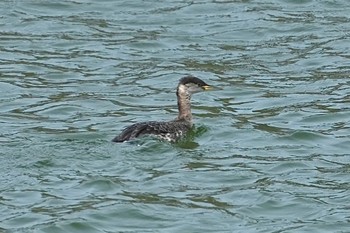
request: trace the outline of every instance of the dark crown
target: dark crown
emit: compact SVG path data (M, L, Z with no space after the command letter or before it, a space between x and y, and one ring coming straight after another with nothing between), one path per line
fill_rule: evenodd
M198 78L193 76L186 76L182 78L181 78L179 82L179 84L181 84L185 85L189 83L197 84L197 85L201 87L203 86L207 86L209 85L205 83L205 82Z

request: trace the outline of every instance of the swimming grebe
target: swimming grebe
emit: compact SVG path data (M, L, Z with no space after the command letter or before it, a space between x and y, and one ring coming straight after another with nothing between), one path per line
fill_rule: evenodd
M175 120L164 122L152 121L136 123L132 125L127 127L122 131L120 135L117 136L111 141L116 142L122 142L134 139L141 136L146 135L154 135L160 138L168 141L175 142L186 134L191 128L193 124L192 121L191 104L190 102L192 94L205 90L211 89L211 87L199 78L192 76L187 76L182 78L181 78L177 87L177 103L179 112L178 116Z

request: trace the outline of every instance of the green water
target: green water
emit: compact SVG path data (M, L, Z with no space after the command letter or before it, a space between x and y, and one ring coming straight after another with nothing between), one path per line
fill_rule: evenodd
M0 232L42 233L71 232L270 232L349 232L350 220L350 187L349 182L350 152L350 78L350 6L347 0L331 1L302 0L266 1L83 1L6 0L0 2ZM179 78L187 74L198 76L209 84L217 86L220 90L196 94L192 102L196 129L189 141L175 145L147 138L133 143L114 144L109 141L126 126L137 121L173 119L177 113L175 89Z

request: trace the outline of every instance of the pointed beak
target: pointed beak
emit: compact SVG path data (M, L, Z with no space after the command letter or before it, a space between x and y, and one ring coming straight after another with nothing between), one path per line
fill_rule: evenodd
M206 90L211 90L214 88L212 86L206 85L201 87L203 88L201 89Z

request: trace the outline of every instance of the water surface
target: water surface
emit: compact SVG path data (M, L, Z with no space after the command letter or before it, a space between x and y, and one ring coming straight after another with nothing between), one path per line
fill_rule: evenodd
M349 225L349 167L350 72L349 5L347 1L286 0L282 1L88 1L5 0L0 3L0 156L2 163L0 171L0 232L249 232L347 232ZM171 120L177 115L175 91L178 79L187 74L192 74L222 89L193 96L193 110L196 127L193 140L175 145L152 139L143 139L134 143L114 144L109 141L126 126L135 122L147 120Z

